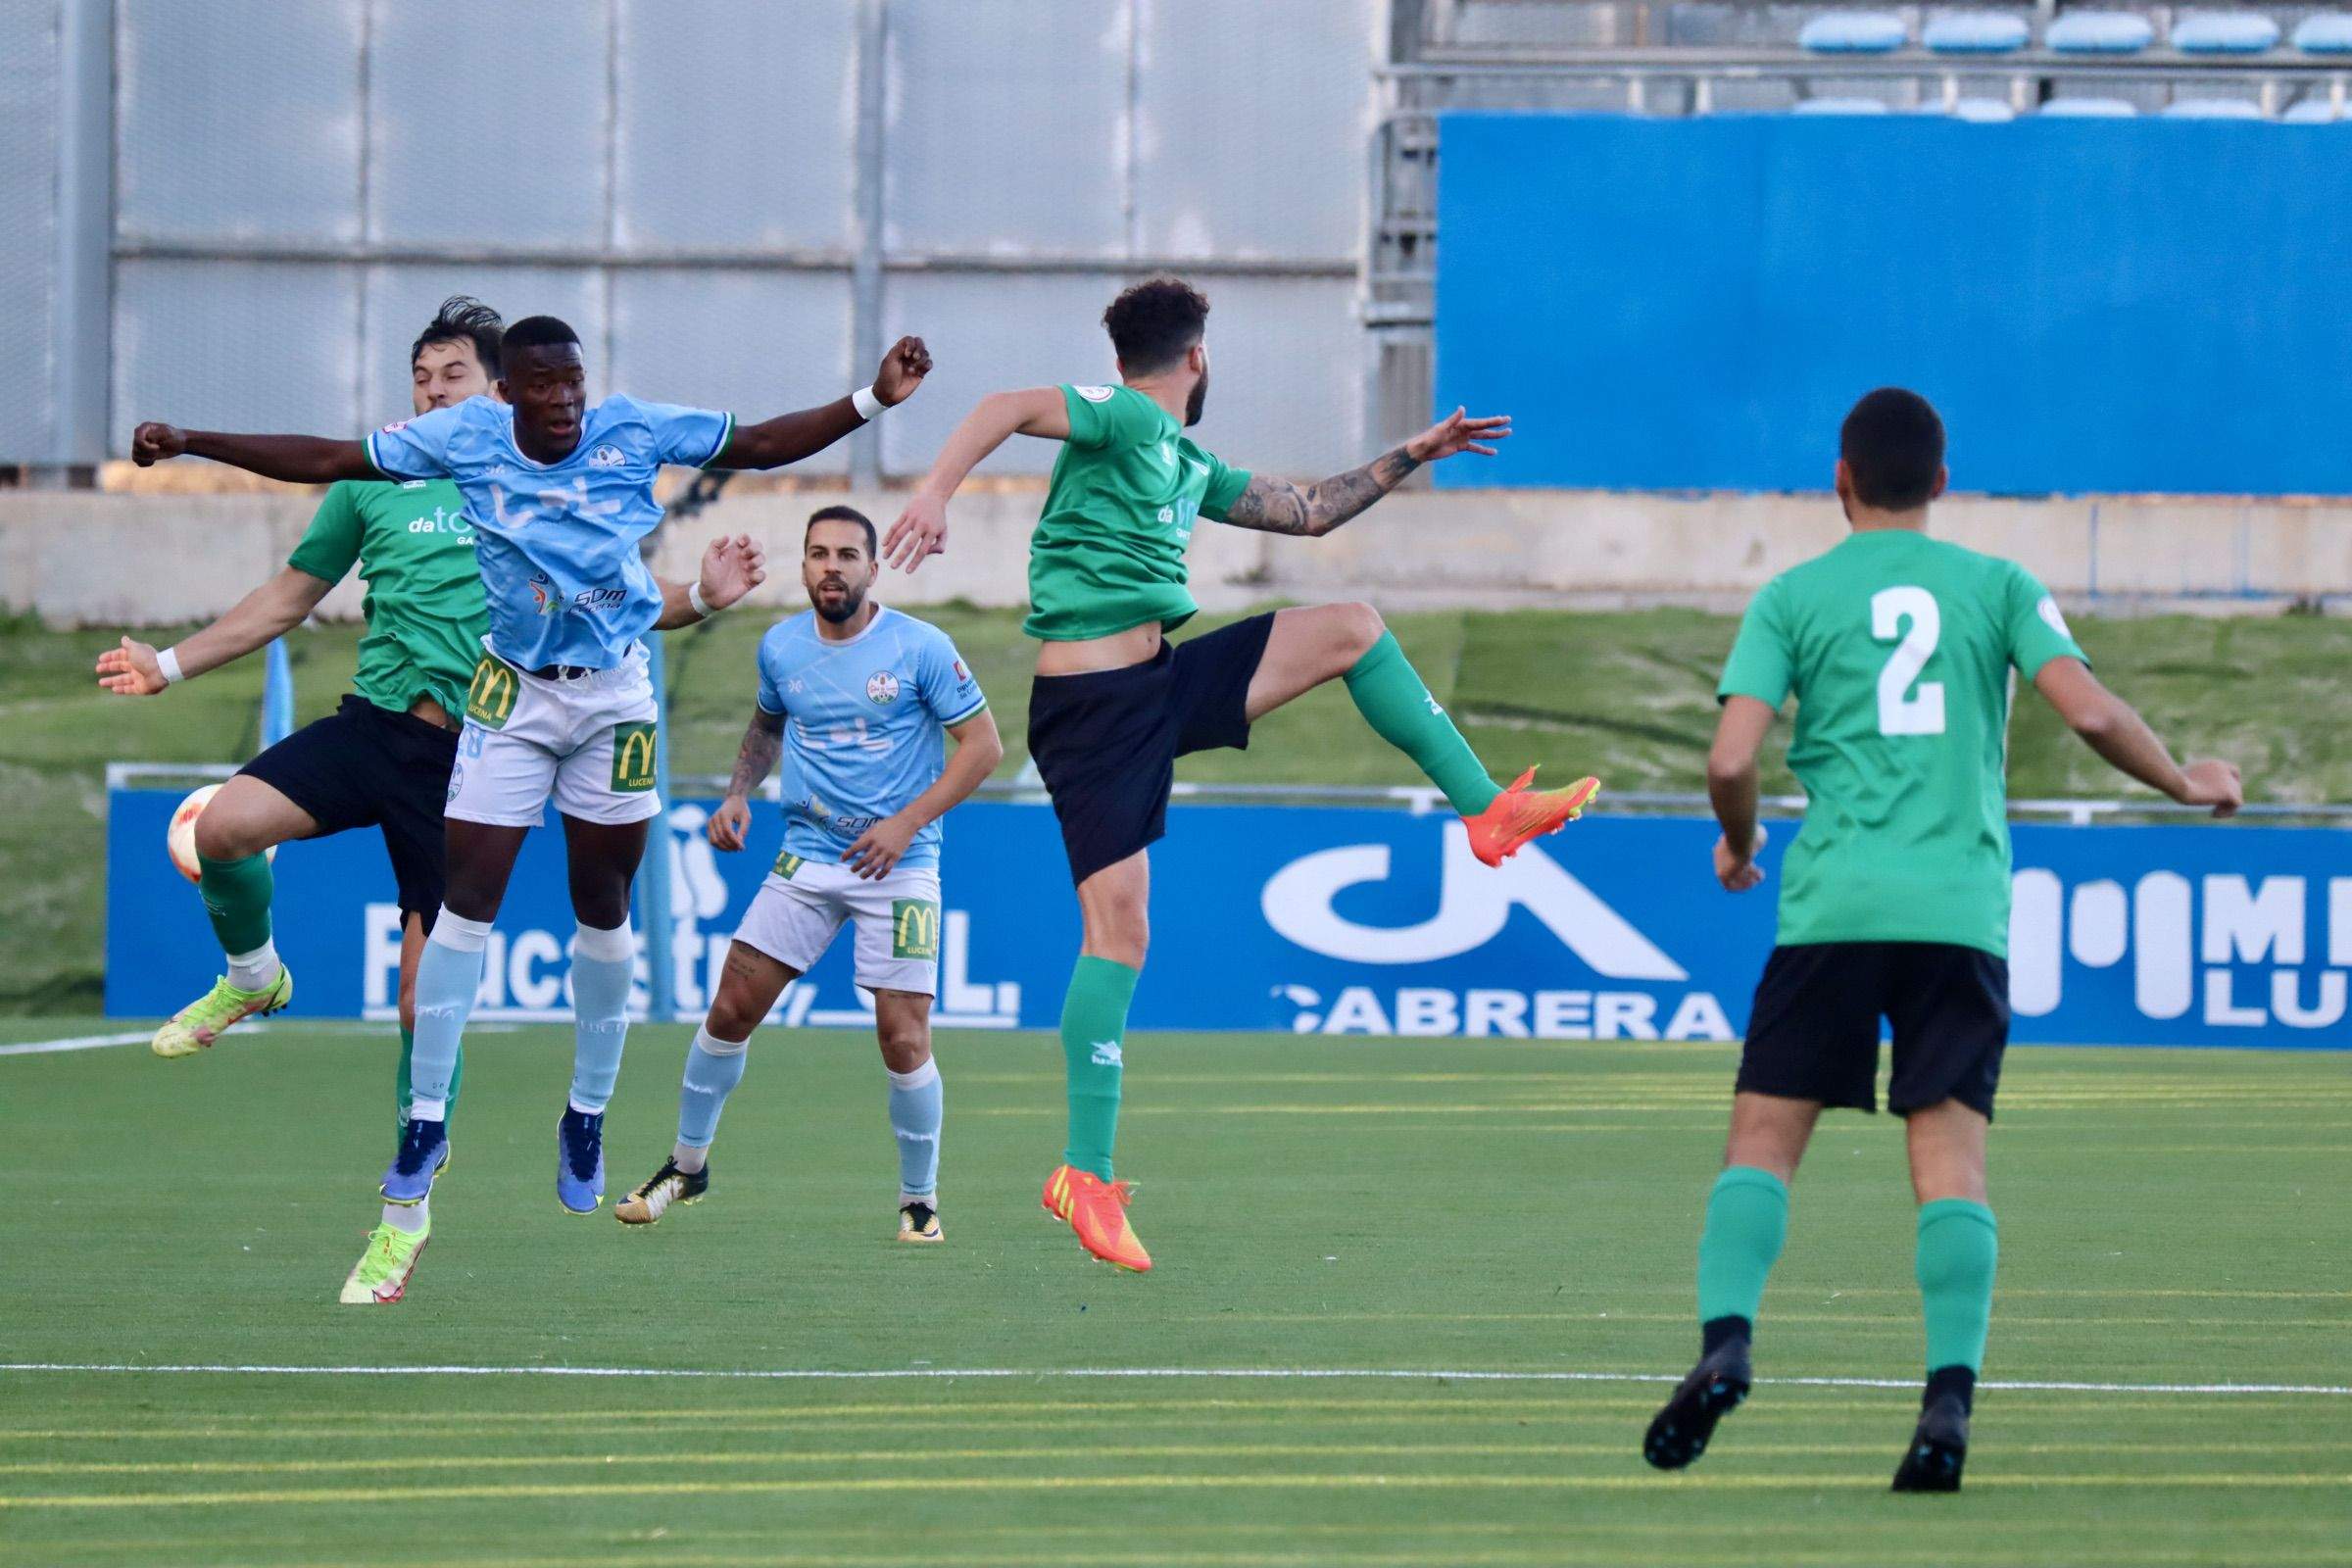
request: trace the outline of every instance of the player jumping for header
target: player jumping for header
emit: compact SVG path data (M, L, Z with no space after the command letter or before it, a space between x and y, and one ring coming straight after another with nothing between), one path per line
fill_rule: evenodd
M577 1047L569 1098L559 1121L557 1195L567 1212L592 1213L603 1200L602 1117L623 1055L635 944L628 917L631 882L660 804L653 789L656 706L641 636L660 624L686 624L719 608L702 583L675 597L657 584L636 548L663 516L654 487L662 465L770 468L815 454L915 389L930 365L919 339L902 339L888 354L873 387L822 406L740 427L730 415L612 396L590 408L578 334L555 318L530 317L508 327L501 344L503 404L482 397L383 428L362 442L290 435L230 435L142 424L133 441L139 463L192 453L291 482L452 477L465 497L485 587L489 631L473 676L446 810L447 894L418 966L411 1122L382 1183L386 1219L369 1243L382 1274L404 1285L430 1229L401 1230L398 1210L424 1202L446 1154L446 1100L463 1031L480 982L487 939L521 842L552 795L564 818L576 932L571 969ZM741 592L762 579L757 550L740 540L729 558Z
M1708 763L1708 790L1722 827L1713 869L1727 891L1745 892L1760 883L1757 754L1783 701L1799 702L1788 761L1808 796L1804 825L1784 859L1777 943L1759 982L1736 1084L1725 1165L1707 1200L1696 1272L1703 1356L1647 1429L1642 1452L1658 1468L1687 1467L1750 1389L1750 1342L1768 1274L1786 1240L1791 1179L1824 1107L1872 1110L1882 1017L1893 1036L1888 1107L1903 1117L1917 1212L1916 1270L1925 1318L1927 1378L1920 1422L1892 1482L1895 1491L1951 1492L1959 1489L1975 1387L1986 1341L1998 1246L1986 1189L1986 1138L2010 1018L2006 952L2012 880L2004 773L2012 667L2110 764L2178 801L2230 816L2243 801L2236 768L2213 760L2179 766L2134 710L2098 683L2053 600L2025 568L1925 536L1929 506L1946 487L1943 425L1932 406L1910 391L1883 389L1864 396L1845 418L1834 483L1852 534L1827 554L1774 577L1750 604L1718 688L1723 709Z
M944 631L868 598L878 570L874 526L861 513L840 505L816 511L806 529L802 575L812 609L771 626L760 645L758 700L723 803L707 827L719 851L741 851L752 818L749 799L782 755L785 836L780 855L735 934L712 1006L688 1052L671 1158L613 1210L622 1223L651 1224L673 1204L697 1201L709 1188L708 1154L724 1102L743 1075L749 1037L788 985L815 964L846 920L855 930L856 983L873 995L876 1030L889 1081L887 1106L900 1156L898 1240L911 1244L941 1241L937 1190L944 1090L931 1048L930 1013L939 960L941 817L975 790L1003 757L1003 747L980 687Z
M1065 1161L1049 1176L1042 1200L1095 1256L1140 1272L1152 1262L1127 1221L1128 1185L1111 1179L1127 1014L1148 947L1148 847L1162 836L1175 757L1205 749L1247 747L1250 723L1321 684L1339 678L1373 730L1407 755L1462 816L1472 850L1490 866L1578 815L1599 788L1592 778L1549 793L1530 790L1533 768L1507 789L1495 785L1369 604L1335 604L1260 614L1174 646L1164 636L1196 614L1184 561L1197 515L1267 532L1319 537L1349 521L1425 464L1467 452L1489 455L1509 430L1508 416L1467 418L1461 411L1363 466L1305 486L1230 467L1182 433L1201 418L1208 385L1207 300L1180 279L1159 278L1128 288L1103 313L1123 385L1063 385L990 395L957 427L884 543L889 560L911 570L946 544L948 502L972 467L1015 432L1062 442L1031 552L1029 635L1040 640L1028 741L1060 823L1082 912L1085 939L1060 1017L1069 1095Z

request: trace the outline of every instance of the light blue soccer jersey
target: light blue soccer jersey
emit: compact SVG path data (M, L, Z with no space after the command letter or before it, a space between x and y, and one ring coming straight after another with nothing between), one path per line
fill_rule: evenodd
M661 591L639 556L638 543L664 515L653 493L662 464L705 466L723 451L734 430L730 414L636 401L616 394L587 411L574 451L559 463L544 466L523 455L514 441L513 409L485 396L386 426L367 438L368 458L391 479L452 478L466 501L485 591L491 651L525 670L556 663L616 668L661 615Z
M792 616L770 628L760 643L759 706L768 713L786 715L781 797L786 823L785 852L812 861L833 862L876 820L902 808L940 777L945 763L945 729L978 714L988 705L979 685L946 634L928 622L880 607L866 628L847 643L820 640L813 611ZM916 834L899 864L912 869L938 867L942 825L935 819Z

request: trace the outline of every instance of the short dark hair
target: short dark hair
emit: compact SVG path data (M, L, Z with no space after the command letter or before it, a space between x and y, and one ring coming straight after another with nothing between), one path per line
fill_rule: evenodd
M864 530L869 560L878 554L878 537L874 523L863 514L849 506L836 504L820 508L809 515L804 537L805 545L808 531L819 522L836 521L855 523Z
M1938 414L1923 396L1905 389L1887 387L1869 392L1856 403L1841 425L1839 454L1849 469L1855 500L1878 511L1909 511L1933 500L1945 457L1945 430Z
M547 345L578 345L581 341L573 328L557 318L542 315L523 318L506 327L501 343L500 354L502 363L512 359L517 351Z
M1203 295L1181 279L1162 275L1131 286L1119 294L1104 312L1102 321L1111 338L1118 361L1128 373L1147 374L1170 368L1202 338L1209 303Z
M444 343L470 342L483 371L494 381L500 374L503 319L495 310L471 296L457 295L447 298L412 346L412 367L427 346Z

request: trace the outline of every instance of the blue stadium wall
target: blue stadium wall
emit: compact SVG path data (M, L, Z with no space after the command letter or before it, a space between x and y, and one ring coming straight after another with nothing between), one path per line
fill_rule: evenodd
M1437 328L1437 404L1513 414L1518 429L1501 458L1444 465L1440 484L1789 491L1829 488L1838 419L1860 392L1890 382L1923 390L1946 414L1955 489L1994 493L2341 494L2352 491L2352 128L2267 123L2034 120L1989 125L1924 117L1647 119L1465 112L1442 119Z

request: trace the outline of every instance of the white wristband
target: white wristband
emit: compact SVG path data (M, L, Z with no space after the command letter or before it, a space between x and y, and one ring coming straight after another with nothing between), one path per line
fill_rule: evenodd
M185 678L181 669L175 647L169 647L159 652L157 658L161 675L167 685L177 683Z
M718 612L710 606L704 596L698 580L690 585L687 594L690 607L699 617L706 619L712 617Z
M887 407L874 392L872 386L857 389L851 396L855 411L862 420L870 421L877 417Z

